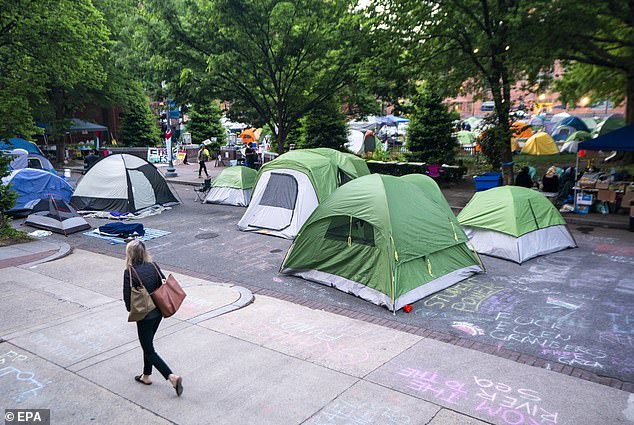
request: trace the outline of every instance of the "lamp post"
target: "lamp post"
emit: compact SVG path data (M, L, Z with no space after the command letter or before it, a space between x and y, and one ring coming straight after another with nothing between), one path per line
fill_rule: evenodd
M171 126L170 119L170 114L169 99L166 99L166 127L165 136L166 146L168 158L168 166L166 174L165 172L165 177L174 177L178 176L175 170L173 162L172 148L171 141L173 133Z

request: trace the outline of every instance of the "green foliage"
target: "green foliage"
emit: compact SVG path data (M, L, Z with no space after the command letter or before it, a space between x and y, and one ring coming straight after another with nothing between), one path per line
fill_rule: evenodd
M34 133L38 131L33 125L34 116L60 118L89 99L86 88L100 88L105 79L102 64L109 43L107 30L100 14L91 3L81 0L14 0L2 2L2 13L0 17L0 61L4 70L0 74L0 112L3 118L0 124L0 137Z
M189 117L189 121L187 125L187 130L191 133L192 139L192 143L200 143L205 140L215 137L216 141L210 148L211 152L219 150L220 146L224 144L226 139L226 132L220 121L222 114L219 105L215 102L208 102L200 104L194 104L190 109L188 113Z
M346 118L341 109L341 103L338 99L333 98L314 109L303 119L303 123L301 127L301 148L307 148L326 147L341 151L347 151L345 145L348 141L347 136L348 130Z
M557 31L546 31L547 43L558 57L567 61L566 72L556 88L563 91L566 103L573 104L581 97L586 95L594 99L610 98L617 103L627 98L626 121L630 123L634 122L634 105L630 102L634 97L634 36L632 16L634 16L634 3L625 0L585 2L571 0L554 0L545 4L537 13L547 27L557 28Z
M383 148L383 144L379 143L378 142L375 150L372 154L371 159L375 161L390 161L391 158L390 151Z
M500 126L496 114L492 114L484 118L481 127L485 129L481 136L479 141L482 153L486 158L492 170L498 170L503 162L509 161L510 153L510 145L511 133L508 126Z
M433 163L453 163L457 141L452 135L453 125L451 116L439 96L427 87L422 86L413 102L413 110L407 132L407 145L410 152L408 156L411 161Z
M9 185L0 184L0 232L2 232L9 228L8 218L1 212L11 209L15 204L17 196L16 192L10 189ZM9 175L10 174L9 167L9 163L11 162L11 158L0 151L0 179Z
M234 105L243 105L256 112L262 124L268 124L273 131L280 154L286 149L286 138L303 116L339 91L354 78L364 39L359 16L352 14L353 0L336 0L327 2L304 0L220 0L214 1L192 0L175 5L165 0L147 1L148 11L168 29L166 35L179 54L175 55L168 51L163 54L182 70L179 81L168 81L170 89L189 87L186 94L187 100L199 95L191 87L209 88L214 97L230 101Z
M149 108L149 100L140 87L130 92L123 111L122 127L120 141L127 146L157 146L160 142L160 130L157 124L157 119Z

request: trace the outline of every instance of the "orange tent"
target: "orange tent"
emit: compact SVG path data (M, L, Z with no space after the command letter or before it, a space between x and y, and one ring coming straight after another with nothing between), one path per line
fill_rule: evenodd
M513 137L521 139L527 139L531 137L533 133L529 125L520 121L516 121L511 125L511 129L513 133Z
M255 129L251 128L245 128L239 135L239 136L244 144L256 142L255 132Z

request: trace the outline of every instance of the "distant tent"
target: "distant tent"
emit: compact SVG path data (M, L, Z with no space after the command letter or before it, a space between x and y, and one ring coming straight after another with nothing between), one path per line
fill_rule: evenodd
M511 129L513 133L513 137L523 139L527 139L531 137L533 133L529 124L520 121L516 121L511 125Z
M364 151L364 146L365 132L361 130L350 129L348 133L347 142L344 146L353 153L359 155L363 155Z
M549 155L558 154L559 150L556 145L554 141L547 133L543 132L538 132L529 138L522 149L521 153L525 154L536 155Z
M538 256L562 250L571 247L576 247L576 243L565 226L566 222L551 202L540 193L534 190L517 186L501 186L481 192L477 192L457 217L474 247L478 253L506 259L519 263Z
M56 175L58 174L49 160L42 155L34 153L30 153L24 149L18 148L10 151L8 155L15 157L8 166L13 170L28 168L41 169L52 173Z
M204 201L206 203L210 203L241 206L248 206L250 201L257 174L256 170L243 166L235 166L227 168L220 173L212 183L211 187Z
M239 135L239 136L244 144L256 142L257 140L255 136L255 129L253 128L245 128Z
M611 114L606 119L601 122L599 122L592 132L592 137L595 138L606 135L607 134L618 129L625 127L625 121L622 115L618 114Z
M82 217L63 199L59 199L49 196L38 201L33 207L24 224L34 227L66 235L92 228L87 221Z
M565 112L562 112L555 114L550 118L549 122L554 124L557 123L558 123L564 119L569 117L571 116L569 113Z
M15 215L27 215L33 205L43 197L52 196L57 199L61 199L69 202L73 194L73 188L62 178L49 172L42 170L27 168L18 170L12 171L10 175L2 178L2 184L9 185L11 189L17 193L17 198L16 205L11 209L7 211L8 214Z
M377 140L375 135L373 131L367 130L364 136L363 145L363 153L373 152L376 151L377 145Z
M128 154L114 154L106 157L95 163L80 181L71 200L72 204L79 210L90 211L105 211L121 213L137 213L143 209L157 205L165 205L178 204L177 200L169 188L163 176L154 165L141 158Z
M17 148L10 151L7 155L13 158L9 164L9 168L12 170L20 170L18 169L28 168L28 158L29 152L26 150L21 148Z
M599 137L582 142L578 145L579 149L611 151L626 151L630 152L634 151L634 124L630 124L629 126L618 129Z
M326 148L292 150L263 165L258 174L257 181L249 207L237 225L240 230L257 232L292 239L320 202L325 200L338 187L353 179L370 173L366 163L361 158Z
M11 150L19 148L21 149L25 149L27 152L36 154L43 155L43 154L39 147L34 143L21 138L9 138L0 140L0 150Z
M591 139L591 134L587 132L583 131L577 131L568 136L565 142L560 148L560 152L565 153L578 153L578 144L583 141Z
M591 139L592 137L590 133L585 131L576 131L570 135L566 140L566 142L574 141L578 141L579 142Z
M579 118L574 116L570 116L563 119L557 123L555 128L551 131L551 137L556 141L561 141L565 140L572 134L578 131L590 132L585 123Z
M471 116L467 118L462 122L469 124L472 130L475 128L479 127L482 122L482 119L478 118L475 117L475 116Z
M375 152L377 144L376 138L374 134L371 130L360 130L350 129L348 133L348 141L345 145L346 148L356 155L363 155L368 152Z
M281 267L282 273L294 275L339 289L395 311L408 304L451 286L482 270L479 261L466 245L467 238L445 201L440 203L436 201L441 195L435 182L408 176L401 177L373 174L358 178L339 188L320 204L304 225L291 246Z

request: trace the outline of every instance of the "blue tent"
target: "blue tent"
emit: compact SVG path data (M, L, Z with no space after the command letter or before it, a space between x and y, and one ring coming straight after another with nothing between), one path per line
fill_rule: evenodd
M39 148L36 144L21 138L11 138L7 139L0 140L0 150L11 150L19 148L21 149L25 149L27 152L35 154L43 155L42 151Z
M395 126L401 123L409 122L409 119L392 115L387 115L385 116L378 116L374 117L376 121L379 125L395 125Z
M584 121L579 118L574 116L570 116L570 117L565 118L557 123L557 126L568 126L572 127L577 131L583 131L590 132L590 131Z
M634 152L634 123L627 126L610 132L602 136L578 144L578 149L610 151L623 151Z
M69 202L73 194L73 187L62 178L49 172L37 169L27 168L13 171L10 175L2 179L2 184L6 185L10 185L11 189L17 193L17 198L16 205L6 213L16 215L30 211L31 207L41 199L51 196L56 199L62 199Z

